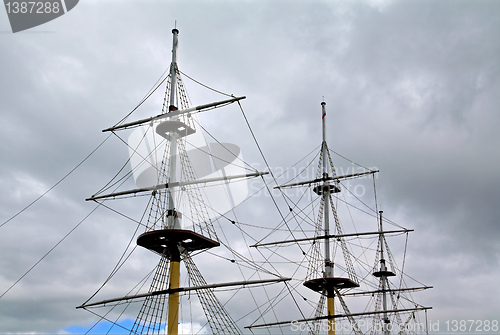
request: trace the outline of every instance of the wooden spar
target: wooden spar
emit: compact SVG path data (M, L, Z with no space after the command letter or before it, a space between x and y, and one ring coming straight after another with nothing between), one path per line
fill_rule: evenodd
M335 312L335 298L333 294L331 294L331 295L327 297L327 309L328 315L333 315ZM335 321L337 321L333 318L328 318L328 335L335 335Z
M135 189L119 192L102 195L95 195L91 197L86 199L86 201L95 200L120 196L158 190L176 187L180 187L189 185L209 183L212 182L223 181L240 178L255 177L265 175L270 173L268 172L256 172L256 173L228 176L214 178L210 178L202 179L192 181L174 182L165 184L161 184L149 187Z
M332 319L348 317L352 317L368 315L372 315L384 313L397 313L432 309L432 307L415 307L417 308L402 309L379 311L366 312L346 314L339 314L335 315L323 316L313 318L292 320L263 324L254 325L243 327L248 329L255 328L274 326L282 325L286 325L286 324L290 325L294 323L315 321L327 319Z
M104 305L108 303L137 299L144 298L152 296L182 292L222 287L241 286L260 284L267 283L274 283L288 281L293 278L282 278L284 277L276 279L258 280L232 282L199 286L187 287L181 287L174 289L170 289L151 292L147 293L116 298L104 300L97 302L88 304L84 304L80 306L76 307L77 309L95 306L100 305Z
M104 132L112 131L116 130L125 129L130 127L137 126L150 122L164 118L177 116L182 114L186 114L192 112L200 112L206 109L216 107L225 104L231 103L247 98L244 96L240 97L236 97L229 99L202 105L185 109L173 111L144 119L139 120L112 127L102 130Z
M328 154L326 128L326 102L321 102L322 110L322 135L323 139L322 146L322 172L323 180L329 177L328 159L327 161ZM324 229L324 233L323 237L330 235L329 220L329 207L330 195L328 181L324 180L323 183L323 187L329 191L323 192L317 194L322 196L323 204L326 209L323 213ZM330 238L323 238L324 242L324 249L325 255L324 260L325 268L324 272L326 277L330 278L334 276L333 262L330 257ZM335 295L331 289L327 289L327 312L329 316L335 314ZM336 320L333 318L328 318L328 335L335 335L335 330Z
M420 287L408 288L392 289L378 290L359 292L354 292L341 294L344 296L348 296L367 295L371 295L376 293L389 292L396 292L409 291L413 291L429 289L433 288L433 286L422 286Z
M177 253L171 253L170 258L169 288L175 291L169 295L168 300L168 323L167 321L168 330L167 334L172 335L178 334L179 306L179 292L175 290L179 288L180 276L180 254L177 248Z
M312 184L327 181L343 180L344 179L352 178L369 174L373 174L379 172L379 170L372 170L364 172L351 174L350 174L339 176L328 177L322 178L318 178L313 180L301 182L291 184L281 185L273 188L278 189L288 187L298 186Z
M313 240L317 240L335 238L348 237L357 236L370 235L383 234L398 233L402 233L413 232L413 229L403 229L401 230L396 230L380 232L381 231L373 232L354 233L335 235L323 235L315 237L298 239L289 240L272 242L252 245L249 247L258 247L270 245L290 243L308 241Z
M167 335L178 335L179 293L176 292L169 295L168 300L167 331ZM173 36L172 59L170 71L170 97L169 113L177 108L175 106L176 98L175 94L176 90L176 52L178 44L178 35L179 31L176 29L172 29ZM175 250L171 250L169 268L169 288L177 289L179 287L180 275L180 251L176 247ZM174 133L169 139L170 150L168 164L168 182L174 182L176 175L176 166L177 144L178 135ZM167 191L168 195L168 210L174 211L174 189L170 187ZM180 222L174 219L174 215L167 215L167 227L172 228L180 228ZM178 119L174 116L173 120Z

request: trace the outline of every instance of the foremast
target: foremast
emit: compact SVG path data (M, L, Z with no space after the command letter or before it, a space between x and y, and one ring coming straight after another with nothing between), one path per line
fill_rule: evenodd
M340 188L336 187L330 191L330 186L326 180L329 177L328 164L326 157L328 158L326 132L326 104L323 100L321 104L322 108L322 135L323 139L322 144L322 175L325 180L323 183L323 191L321 195L326 209L324 212L324 229L325 237L330 235L329 220L329 204L330 192L340 191ZM325 277L329 278L333 277L333 265L330 256L330 239L326 237L324 241L325 245ZM335 292L331 289L326 289L327 303L327 310L328 316L335 315ZM328 335L335 335L335 319L328 319ZM326 193L325 190L329 190Z
M164 157L154 166L157 174L156 184L135 189L103 194L104 189L86 200L98 201L123 197L147 192L151 193L150 208L145 231L137 239L137 245L152 251L160 256L148 293L135 294L90 303L96 293L78 308L96 307L140 299L144 299L139 314L130 330L131 334L148 333L176 335L179 328L180 292L194 291L198 296L209 325L214 334L240 334L241 332L213 292L215 287L258 285L256 284L283 282L291 279L278 276L272 279L250 280L217 284L208 284L203 277L191 258L191 253L195 251L200 252L220 245L209 211L198 185L237 179L261 176L268 172L258 172L201 179L197 178L186 149L186 137L195 133L194 122L191 114L229 104L245 98L236 97L191 108L177 66L178 29L172 29L173 37L172 60L169 73L162 114L144 119L126 123L120 123L103 131L114 131L143 126L144 132L154 132L153 136L159 136L156 140L167 144L153 149L161 148ZM181 260L185 266L192 287L180 287L180 268ZM183 198L189 199L189 206L182 206ZM182 222L183 214L178 209L185 211L186 222ZM167 321L165 325L164 311Z
M167 335L178 335L179 293L174 292L169 295L168 302L168 317L167 324L168 326ZM173 35L172 58L170 73L171 79L169 113L178 109L175 106L176 68L177 64L176 59L178 40L178 32L177 28L172 30ZM180 280L180 253L178 248L173 248L170 254L169 285L169 289L178 289ZM174 187L168 190L168 200L167 229L180 229L179 216L176 212L174 202ZM169 183L175 182L176 175L177 140L179 136L175 133L170 136L170 139L169 175L168 177Z

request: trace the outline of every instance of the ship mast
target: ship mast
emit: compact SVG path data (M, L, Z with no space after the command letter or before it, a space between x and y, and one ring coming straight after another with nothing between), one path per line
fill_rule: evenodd
M388 317L387 309L387 297L388 285L387 278L392 276L396 276L394 272L388 270L384 256L384 244L385 240L382 222L382 217L383 211L379 211L379 229L380 261L380 270L373 273L375 277L379 278L380 282L382 297L383 318L382 322L382 326L383 334L386 335L390 334L389 325L390 321Z
M172 58L170 69L171 84L170 85L170 96L169 113L178 109L175 105L176 77L176 56L178 41L178 35L179 31L176 29L172 30L173 35ZM168 166L169 171L168 182L172 183L176 181L176 172L177 142L178 136L175 132L169 135L170 148L169 167ZM170 188L168 191L169 196L168 199L168 206L169 210L168 215L167 228L180 228L180 226L174 215L175 208L174 199L174 189ZM173 120L178 119L174 115Z
M322 144L322 152L323 158L322 171L322 175L325 180L323 183L323 190L329 189L327 180L325 179L329 177L328 168L328 162L326 158L328 155L326 141L326 104L323 100L321 104L322 108L322 135L323 139ZM333 277L333 265L330 258L330 239L325 237L325 276L328 278ZM330 192L323 192L322 196L325 208L324 213L324 228L325 236L330 236L329 219L329 204ZM327 290L327 312L329 316L335 314L334 305L334 299L335 295L332 290ZM329 335L335 335L335 319L329 319L328 322L329 325L328 330Z
M178 335L179 293L176 292L169 295L168 302L168 320L167 322L168 328L167 335ZM170 99L169 112L176 110L175 103L176 73L176 54L178 42L178 30L174 28L172 31L173 35L172 60L170 71L171 78L170 93ZM180 276L180 253L178 248L171 248L170 258L169 279L169 289L175 289L179 288ZM177 137L177 133L173 133L170 137L169 175L168 178L169 182L175 182L176 176ZM168 188L168 195L167 229L180 228L179 220L175 220L178 216L175 210L174 197L174 188Z
M380 211L380 223L377 231L348 233L344 235L332 194L341 192L340 180L376 174L378 170L371 169L363 172L336 176L335 167L331 159L327 143L326 120L326 104L323 100L322 105L322 143L320 151L320 159L315 179L276 186L275 189L281 189L302 186L314 186L312 191L319 196L320 202L318 214L315 224L315 237L297 238L281 241L258 243L251 247L256 247L312 241L309 261L306 278L303 284L306 288L321 294L314 317L268 323L256 324L246 327L250 329L254 328L289 325L295 322L308 322L309 334L314 335L326 329L320 323L326 319L328 335L336 335L336 319L347 318L353 333L357 335L363 334L355 317L372 315L383 322L381 329L384 335L390 334L391 328L389 315L396 315L396 322L401 328L401 335L410 321L414 320L415 312L421 310L426 310L431 308L415 304L413 308L398 308L393 296L394 292L406 292L426 289L430 286L391 289L388 278L394 276L392 257L385 239L385 234L402 233L407 233L413 230L405 229L384 231L382 224L382 211ZM378 235L377 262L372 276L378 278L379 288L375 291L361 291L345 292L345 290L361 287L351 259L351 253L345 241L345 237L363 236ZM366 311L358 313L351 313L344 299L345 296L366 295L373 295L377 294L376 311ZM331 253L333 249L332 245L340 247L343 255L343 261ZM406 322L402 323L398 314L411 312ZM340 303L343 314L335 314L335 302ZM392 299L392 309L388 309L389 299ZM385 255L389 258L389 268L386 264ZM323 314L326 302L327 315ZM332 225L332 233L330 229L330 218ZM382 309L378 304L382 300ZM324 241L321 245L318 241ZM324 247L323 253L320 247Z
M147 333L177 335L179 330L180 293L194 291L198 297L209 326L213 333L230 335L241 334L241 332L214 293L215 287L244 286L287 281L292 279L280 277L270 279L248 280L218 284L208 284L190 256L194 252L201 252L221 245L199 185L260 176L268 173L256 171L252 173L223 175L218 177L198 178L186 149L186 137L196 132L190 113L196 113L230 104L246 98L242 96L197 106L190 107L182 80L177 67L178 29L173 29L172 59L164 102L161 114L147 118L126 123L120 123L103 131L123 130L143 126L145 131L151 131L153 139L161 144L153 149L163 153L162 159L151 163L156 170L157 176L156 184L105 194L101 191L86 200L98 201L108 199L118 199L131 195L150 193L151 197L149 214L146 225L146 231L137 237L137 245L153 252L161 257L152 279L148 293L134 294L90 303L93 296L77 308L97 307L112 303L118 305L125 301L143 300L142 306L131 330L132 334ZM190 287L180 287L180 267L181 259L185 266ZM185 222L182 222L183 213L179 209L186 213ZM166 316L167 326L163 331ZM165 304L169 308L165 312Z
M322 108L322 139L320 175L315 181L321 181L312 189L317 195L321 197L323 218L322 219L323 223L324 257L324 268L322 277L311 278L304 282L304 286L323 295L320 301L326 296L328 320L328 335L335 335L335 297L337 296L344 310L350 314L347 306L339 294L339 290L348 288L359 287L349 254L345 245L343 238L338 237L344 256L346 264L347 272L349 278L334 276L334 264L331 258L330 251L330 241L331 237L330 232L330 211L331 209L335 222L337 234L342 235L342 230L337 215L335 207L332 203L331 194L340 192L339 180L335 173L328 150L326 135L326 104L323 100L321 104ZM356 323L353 319L349 318L351 322ZM356 324L353 329L358 330ZM321 308L322 302L317 306Z

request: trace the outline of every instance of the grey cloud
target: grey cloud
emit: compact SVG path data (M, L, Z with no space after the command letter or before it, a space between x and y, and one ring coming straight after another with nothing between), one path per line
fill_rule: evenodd
M107 2L85 1L64 16L31 31L0 35L2 74L0 97L1 187L1 214L2 222L21 209L70 170L106 137L100 130L111 125L132 110L168 66L174 19L180 31L179 65L182 71L220 90L248 96L242 103L271 167L288 166L320 144L320 102L324 95L327 103L330 148L366 166L377 166L381 171L377 184L385 213L400 224L416 229L409 242L412 275L437 288L425 294L434 303L431 320L467 319L470 307L455 305L457 290L466 302L477 305L475 318L497 316L500 306L489 298L498 278L498 168L499 116L497 112L499 79L498 40L500 5L494 1L408 1L329 3L282 2L233 4L226 1L158 4L151 2ZM53 332L90 321L89 313L73 310L105 280L133 233L134 224L100 209L0 301L0 330ZM94 207L83 200L100 188L127 159L127 149L114 137L63 183L27 211L1 228L0 287L7 288L86 215ZM256 149L244 149L252 144L235 109L199 117L225 140L242 146L245 159L263 166ZM140 253L127 273L110 286L110 296L136 284L154 264L154 258ZM206 103L212 96L185 78L193 104ZM116 205L135 218L144 210L140 205ZM259 220L258 214L267 213L264 207L257 212L247 210L248 220ZM157 112L157 98L140 113ZM232 121L231 126L218 124L218 116ZM8 22L3 22L1 30L9 30ZM336 157L335 164L347 164Z

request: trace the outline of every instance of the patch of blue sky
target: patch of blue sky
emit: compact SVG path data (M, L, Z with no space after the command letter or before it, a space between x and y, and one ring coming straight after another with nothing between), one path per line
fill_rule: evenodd
M74 334L81 335L85 334L94 335L101 335L105 334L114 335L130 334L130 330L133 328L134 320L130 319L126 319L122 321L115 324L107 321L101 322L93 327L93 323L87 326L73 326L63 330L68 334ZM179 334L184 334L188 335L195 334L209 334L210 332L206 329L202 329L202 326L198 323L179 323ZM160 328L160 332L165 330L166 324L162 324Z
M107 334L114 335L125 334L129 334L132 327L135 321L131 319L126 319L115 324L107 321L100 322L92 328L93 324L89 325L85 327L81 326L72 326L64 330L69 334L93 334L98 335Z

